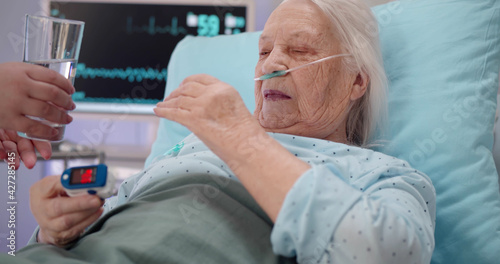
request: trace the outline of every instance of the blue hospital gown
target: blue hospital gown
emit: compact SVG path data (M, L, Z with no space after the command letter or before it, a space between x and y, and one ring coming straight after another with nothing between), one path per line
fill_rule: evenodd
M299 178L287 195L271 233L271 240L274 252L287 257L296 256L299 263L429 263L434 247L435 191L429 178L424 174L410 167L407 162L371 150L323 140L290 135L270 133L270 135L298 158L313 166ZM170 175L191 173L196 174L203 173L228 177L237 180L237 178L224 162L215 155L195 135L190 135L145 170L123 182L117 195L107 200L104 206L106 212L126 202L132 196L146 189Z

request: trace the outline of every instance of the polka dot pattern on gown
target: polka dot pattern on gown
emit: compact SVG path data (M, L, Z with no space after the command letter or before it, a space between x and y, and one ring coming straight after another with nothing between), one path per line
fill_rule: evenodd
M383 256L379 263L411 263L429 260L434 245L433 238L435 211L435 193L431 183L427 176L413 169L407 162L370 150L322 140L282 134L269 133L296 157L310 164L312 168L299 178L287 195L272 232L271 239L274 251L285 256L297 256L299 263L377 263L373 256ZM238 180L226 164L215 155L201 142L194 135L190 135L162 157L154 161L147 169L128 179L122 184L117 196L106 200L105 212L125 203L135 195L167 177L175 175L195 174L218 175Z

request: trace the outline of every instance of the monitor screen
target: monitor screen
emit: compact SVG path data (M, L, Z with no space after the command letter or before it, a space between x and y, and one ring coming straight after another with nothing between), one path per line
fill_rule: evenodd
M154 114L152 110L155 104L163 99L165 86L168 80L167 67L171 55L177 43L188 35L209 37L224 34L235 34L253 30L253 17L254 9L253 0L105 0L66 0L62 1L48 0L50 16L83 21L85 26L74 86L76 90L73 98L77 106L75 111L88 112L121 113Z

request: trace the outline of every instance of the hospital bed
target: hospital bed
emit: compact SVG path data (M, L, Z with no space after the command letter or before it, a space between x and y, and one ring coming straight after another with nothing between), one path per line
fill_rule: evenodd
M494 137L493 133L497 101L498 79L500 60L500 1L443 0L439 1L430 0L393 2L373 7L378 21L384 62L389 80L389 126L386 134L379 136L387 142L377 149L383 152L407 160L416 168L428 174L433 181L437 192L437 219L435 229L436 247L431 261L436 264L497 263L500 259L500 198L497 172L492 152ZM177 46L170 61L166 94L172 92L186 76L203 73L212 75L234 86L240 93L249 109L253 112L254 104L253 86L254 68L257 60L259 31L233 36L222 36L213 38L187 37ZM173 146L190 132L179 124L165 120L161 120L156 139L146 165Z
M413 166L429 175L435 186L437 194L437 216L435 230L436 247L432 259L433 264L497 263L500 258L500 198L498 176L492 152L494 137L493 133L497 102L498 78L500 63L500 2L492 0L477 1L463 0L404 0L377 6L373 8L379 23L380 35L385 66L390 83L389 90L389 126L385 134L377 135L386 142L376 150L410 161ZM255 106L253 101L254 69L258 55L257 43L260 31L232 36L206 37L188 37L178 44L170 60L166 93L172 92L187 76L200 73L210 74L236 87L251 112ZM150 164L156 157L163 154L189 134L188 130L180 125L166 120L161 120L156 139L146 165ZM40 252L48 252L54 248L40 246Z

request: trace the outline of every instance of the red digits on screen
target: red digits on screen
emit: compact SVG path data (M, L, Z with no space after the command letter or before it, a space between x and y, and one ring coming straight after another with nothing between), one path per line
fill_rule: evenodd
M81 180L80 182L81 184L90 183L92 182L92 171L91 169L87 169L81 176Z

